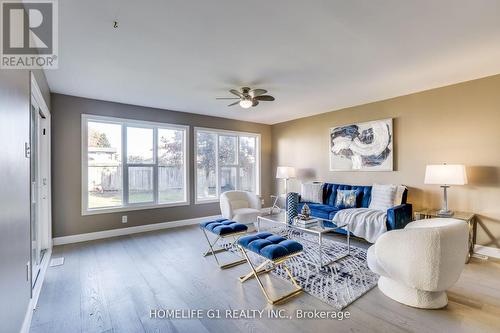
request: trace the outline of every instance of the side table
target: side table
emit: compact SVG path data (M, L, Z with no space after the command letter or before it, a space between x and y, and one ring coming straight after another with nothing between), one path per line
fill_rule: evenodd
M462 220L468 223L469 231L469 250L466 262L468 264L474 252L474 247L476 243L477 220L475 213L465 212L454 212L453 216L445 217L438 215L438 209L417 209L414 213L415 220L423 219L436 218L453 218L457 219Z

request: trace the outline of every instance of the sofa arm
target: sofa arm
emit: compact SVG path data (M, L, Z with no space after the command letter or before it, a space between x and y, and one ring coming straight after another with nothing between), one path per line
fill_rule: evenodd
M402 205L395 206L387 210L387 230L403 229L408 223L412 221L412 204L400 204Z
M406 286L429 291L439 291L430 285L438 279L440 274L437 272L439 265L439 230L429 232L430 229L422 228L413 228L411 229L391 230L381 235L377 240L374 246L374 250L377 262L383 270L384 276L402 283Z

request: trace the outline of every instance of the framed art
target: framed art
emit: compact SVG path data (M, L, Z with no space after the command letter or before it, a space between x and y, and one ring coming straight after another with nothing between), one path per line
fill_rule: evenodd
M330 129L330 143L329 147L330 171L393 171L393 118L378 120L336 127Z

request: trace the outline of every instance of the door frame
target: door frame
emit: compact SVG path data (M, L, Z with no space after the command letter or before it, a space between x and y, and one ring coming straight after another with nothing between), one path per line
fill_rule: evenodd
M47 260L50 255L52 248L52 230L51 175L51 114L35 78L33 72L31 72L30 79L31 83L30 106L33 99L40 108L40 114L38 127L46 129L45 135L41 135L38 131L38 161L37 165L40 182L45 177L47 184L46 200L42 198L42 191L38 191L37 203L44 203L44 210L41 209L41 205L37 205L37 212L39 219L38 229L41 248L47 250L41 263L41 271L43 268L43 262Z
M42 243L42 247L47 250L40 264L40 269L38 277L34 287L31 287L31 298L25 316L22 327L20 332L25 333L29 332L32 318L33 312L36 307L47 268L48 268L52 253L52 224L51 201L51 117L50 112L32 71L30 71L30 85L29 104L30 120L31 116L31 110L32 98L36 101L42 112L45 117L44 127L46 128L46 140L44 140L46 145L46 152L47 158L45 158L47 178L47 196L48 216L43 233L41 236ZM31 259L27 264L31 271ZM31 273L29 275L30 287L32 279ZM30 236L30 257L31 255L31 234ZM30 179L30 195L31 193L31 177ZM30 199L31 202L31 194Z

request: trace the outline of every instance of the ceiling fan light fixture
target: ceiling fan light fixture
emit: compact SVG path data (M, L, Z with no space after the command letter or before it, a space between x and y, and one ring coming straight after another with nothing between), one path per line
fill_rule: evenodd
M265 95L268 91L264 89L251 89L248 87L243 87L239 89L241 90L231 89L229 91L234 97L218 97L215 99L225 100L229 100L233 99L237 100L227 106L230 107L238 105L242 108L247 109L257 106L262 101L267 102L271 102L275 100L274 96L269 95Z
M242 108L247 109L253 106L253 101L249 99L244 99L239 102L239 104Z

